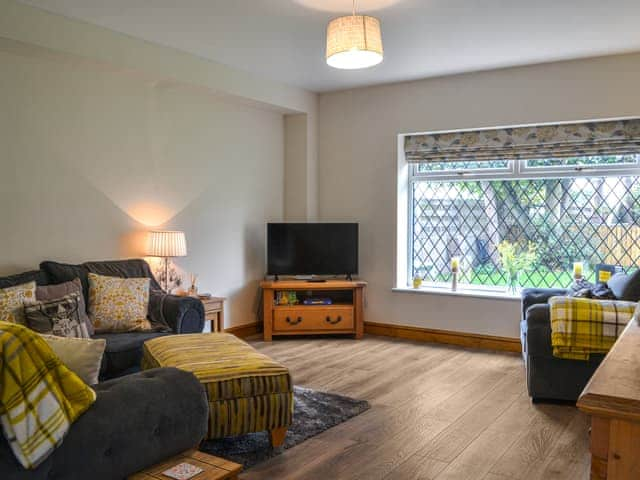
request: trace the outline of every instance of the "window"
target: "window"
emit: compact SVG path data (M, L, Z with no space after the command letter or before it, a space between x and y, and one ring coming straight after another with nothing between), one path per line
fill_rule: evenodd
M501 242L508 241L522 251L532 250L534 258L518 278L519 284L524 287L566 287L571 283L573 262L584 262L586 279L594 281L594 266L599 263L620 265L628 270L640 266L640 154L624 154L544 159L435 162L414 162L409 165L407 274L409 279L420 276L428 283L451 282L450 263L453 256L461 257L460 284L501 288L509 282L502 267L498 247Z

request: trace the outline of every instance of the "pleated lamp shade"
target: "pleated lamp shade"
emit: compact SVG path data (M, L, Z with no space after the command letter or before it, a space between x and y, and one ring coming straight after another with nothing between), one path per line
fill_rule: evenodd
M383 49L380 23L378 19L370 16L351 15L337 18L331 21L327 26L326 60L329 66L340 69L357 69L371 67L383 61Z
M151 231L149 234L147 256L164 257L182 257L187 255L186 240L184 232L180 231Z

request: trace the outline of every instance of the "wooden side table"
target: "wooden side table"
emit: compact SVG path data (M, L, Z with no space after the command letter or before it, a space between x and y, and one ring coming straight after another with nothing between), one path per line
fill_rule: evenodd
M203 469L204 471L191 478L195 480L236 480L243 466L196 450L191 450L128 477L128 480L169 480L169 478L161 473L172 467L184 462L194 465Z
M211 332L222 332L224 328L224 305L225 297L210 297L208 298L200 298L204 306L205 312L205 321L211 322Z

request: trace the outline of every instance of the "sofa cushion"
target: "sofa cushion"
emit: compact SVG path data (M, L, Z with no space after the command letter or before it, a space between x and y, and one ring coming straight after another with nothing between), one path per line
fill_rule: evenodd
M606 283L613 292L617 299L636 302L640 301L640 268L630 275L623 273L614 274Z
M24 307L25 303L31 303L35 301L36 284L32 281L24 284L8 287L4 289L0 289L0 321L20 324L25 325Z
M106 379L111 378L135 371L139 370L142 357L142 347L145 341L150 339L170 334L162 332L130 332L126 333L109 333L97 334L92 337L95 339L102 339L106 340L106 346L101 369L101 379Z
M88 269L82 265L67 264L51 261L45 261L40 264L40 268L45 272L51 284L58 284L72 281L77 278L80 279L82 286L83 297L85 301L85 306L87 306L88 294Z
M147 318L149 300L149 278L125 278L105 276L89 273L89 315L96 331L101 333L114 332L149 331L153 328Z
M61 337L50 335L41 335L65 366L78 375L86 384L91 385L97 384L102 360L106 344L105 339L96 339L65 337Z
M2 289L27 283L34 281L38 285L48 285L48 280L47 276L45 272L41 270L36 271L30 271L4 277L0 277L0 289Z
M65 337L89 338L90 334L86 323L82 318L80 313L81 307L81 293L75 292L57 299L48 301L38 301L25 305L24 312L26 323L31 329L37 332Z
M37 286L36 291L36 300L41 301L52 301L73 293L79 293L79 304L80 308L78 312L90 335L94 335L94 328L87 314L87 311L82 290L82 284L79 278L77 278L72 281L53 285Z
M87 262L83 264L87 271L99 275L124 278L150 278L150 290L161 290L160 286L157 282L147 262L141 259L129 259L127 260L95 261L91 262Z

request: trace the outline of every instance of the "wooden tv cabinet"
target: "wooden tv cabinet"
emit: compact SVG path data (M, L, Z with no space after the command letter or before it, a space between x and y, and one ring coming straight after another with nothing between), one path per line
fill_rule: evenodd
M362 281L330 280L323 282L312 282L296 280L262 281L263 299L264 341L271 341L274 335L348 334L353 334L358 339L362 337L364 326L364 293L367 283ZM295 291L301 303L294 305L276 305L276 296L279 291ZM301 300L305 297L335 297L334 303L330 305L304 305Z

